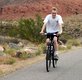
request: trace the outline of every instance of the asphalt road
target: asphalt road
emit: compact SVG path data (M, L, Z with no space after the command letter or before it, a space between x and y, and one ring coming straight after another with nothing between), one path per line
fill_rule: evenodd
M73 50L69 52L63 53L65 54L60 54L59 56L60 58L58 62L57 68L55 68L55 69L51 67L51 68L50 72L46 72L45 65L45 60L34 64L28 67L26 67L22 69L17 71L5 76L0 78L0 80L82 80L82 49L76 49L78 50Z

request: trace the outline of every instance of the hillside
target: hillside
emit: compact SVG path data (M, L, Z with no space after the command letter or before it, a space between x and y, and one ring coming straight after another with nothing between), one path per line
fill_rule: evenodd
M24 18L22 17L27 18L33 17L31 18L35 17L36 14L40 14L43 18L46 14L50 13L51 9L52 6L56 6L58 9L59 11L57 12L63 16L67 16L75 14L81 14L82 12L82 1L80 0L0 0L0 19L11 19L9 20L14 19Z

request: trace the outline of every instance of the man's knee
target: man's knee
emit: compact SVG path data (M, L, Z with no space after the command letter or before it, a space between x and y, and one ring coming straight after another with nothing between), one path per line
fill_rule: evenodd
M50 39L48 39L50 38L46 39L46 44L50 43Z
M54 37L53 39L54 43L57 43L57 37Z

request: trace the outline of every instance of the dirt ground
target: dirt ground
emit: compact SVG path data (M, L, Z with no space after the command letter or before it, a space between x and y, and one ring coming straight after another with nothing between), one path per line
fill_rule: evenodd
M41 61L45 59L45 55L43 53L42 55L32 58L26 59L28 60L24 60L18 61L20 60L16 61L17 62L12 65L10 65L4 64L0 65L0 75L5 75L11 72L15 71L24 67L27 66L27 67L30 66L35 63Z

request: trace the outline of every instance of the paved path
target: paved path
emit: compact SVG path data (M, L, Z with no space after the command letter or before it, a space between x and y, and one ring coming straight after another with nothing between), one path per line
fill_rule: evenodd
M8 75L1 78L0 79L1 80L82 80L82 49L77 49L79 50L74 50L66 53L64 54L59 55L60 59L58 62L58 64L57 68L53 69L52 67L50 71L51 72L46 72L45 65L45 61L42 61L34 64L27 68L28 67L26 67L22 69L12 73Z

